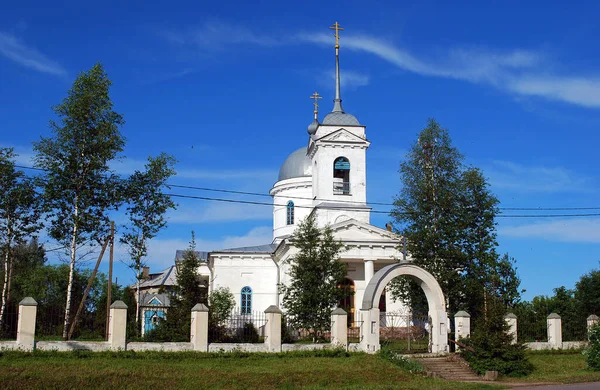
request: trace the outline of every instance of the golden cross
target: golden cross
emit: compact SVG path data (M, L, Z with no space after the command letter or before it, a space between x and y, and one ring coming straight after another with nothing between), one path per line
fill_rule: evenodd
M322 96L319 95L318 92L314 92L312 96L309 97L314 100L314 102L313 104L315 108L315 112L318 112L318 107L319 107L318 103L318 99L322 99Z
M344 29L340 27L339 23L337 21L329 28L336 31L334 35L336 39L336 43L335 48L338 49L339 49L339 31L343 31Z

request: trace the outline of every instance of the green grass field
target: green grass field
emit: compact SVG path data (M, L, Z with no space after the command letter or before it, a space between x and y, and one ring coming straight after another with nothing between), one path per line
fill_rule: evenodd
M587 369L587 364L584 357L580 351L541 351L537 352L529 352L526 354L535 367L535 371L527 377L519 378L509 378L502 380L506 382L542 382L565 383L600 381L600 371L594 371Z
M393 388L404 389L456 389L456 383L447 383L413 374L376 355L371 355L330 351L273 354L255 354L235 353L219 354L134 352L116 353L94 353L90 352L70 353L37 352L33 353L0 352L0 389L59 388L128 388L132 389L163 388L285 389L308 388L383 389ZM490 389L496 387L482 384L460 384L460 389Z

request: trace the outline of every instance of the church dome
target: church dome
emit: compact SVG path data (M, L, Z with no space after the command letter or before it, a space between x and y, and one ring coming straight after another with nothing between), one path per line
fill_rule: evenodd
M347 113L334 111L326 115L322 123L324 125L349 126L360 126L358 119L352 115Z
M301 177L310 177L311 162L307 155L307 147L303 147L298 149L292 153L288 156L283 164L280 169L278 181L294 178Z

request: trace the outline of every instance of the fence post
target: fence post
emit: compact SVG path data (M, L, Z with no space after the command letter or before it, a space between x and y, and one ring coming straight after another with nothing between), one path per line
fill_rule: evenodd
M209 309L203 304L199 303L192 308L191 315L191 323L190 340L193 346L193 350L196 351L208 352L208 321Z
M111 350L126 350L126 336L127 314L127 306L123 301L119 300L113 303L110 307L109 333L108 338L108 342Z
M555 313L551 313L547 318L547 329L548 341L551 347L554 348L560 349L562 345L562 334L561 317Z
M342 347L347 348L348 341L347 314L342 308L337 308L332 312L331 319L331 344L337 347Z
M599 318L597 315L591 314L587 319L587 328L588 336L592 327L593 327L599 324Z
M281 322L282 312L276 305L270 305L265 311L267 318L267 322L265 328L265 339L264 341L267 352L281 352Z
M25 297L19 304L19 308L16 343L18 348L27 351L33 351L35 344L35 333L37 309L37 302L31 297Z
M380 337L379 333L380 321L380 312L378 308L373 308L366 310L360 310L360 316L362 323L360 332L361 340L361 349L368 353L376 353L380 348Z
M462 338L466 338L470 336L470 315L465 311L459 311L454 315L454 319L455 331L456 341Z
M512 344L518 343L517 342L518 338L517 317L514 313L508 313L508 314L504 316L504 321L508 324L509 328L508 332L512 337Z

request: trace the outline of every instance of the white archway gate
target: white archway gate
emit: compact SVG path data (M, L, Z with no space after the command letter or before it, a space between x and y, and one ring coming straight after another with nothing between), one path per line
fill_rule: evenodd
M400 276L406 276L416 279L425 293L428 304L431 321L430 335L431 339L431 353L448 352L448 319L445 304L445 299L441 287L433 276L422 268L407 262L402 262L389 265L378 271L370 280L365 291L360 311L360 318L362 322L361 331L361 348L368 353L374 353L380 349L379 334L380 316L378 304L381 295L386 285L394 278Z

